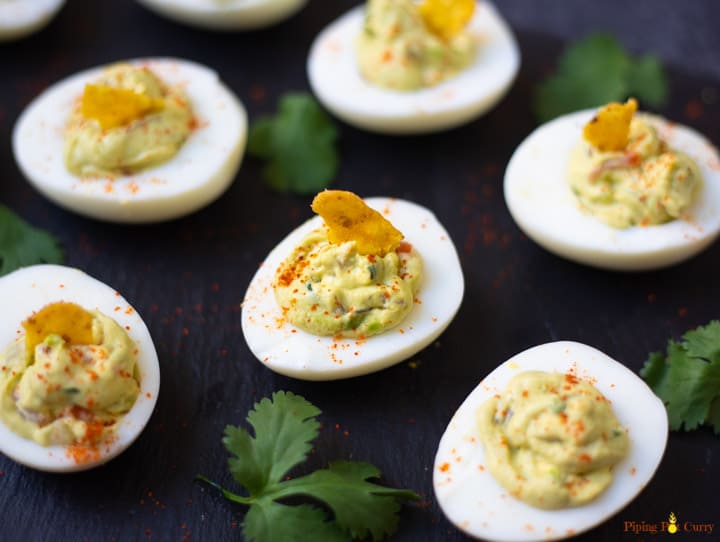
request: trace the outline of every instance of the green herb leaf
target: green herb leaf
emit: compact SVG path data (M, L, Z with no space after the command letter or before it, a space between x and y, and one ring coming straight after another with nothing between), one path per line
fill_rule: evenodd
M318 470L306 476L292 480L284 484L282 496L304 495L316 498L326 503L334 513L335 521L355 538L364 538L371 534L374 540L380 540L396 531L399 519L397 514L401 508L397 498L412 500L418 497L411 491L384 487L367 481L370 478L378 478L382 473L374 466L364 462L337 461L330 464L327 469Z
M25 266L41 263L63 263L63 253L57 240L51 235L43 230L35 228L26 222L5 206L0 204L0 276Z
M669 92L669 86L666 74L659 59L655 57L647 55L639 58L635 61L629 72L627 81L628 87L627 95L636 97L642 102L654 107L659 107L665 104L667 100Z
M229 460L229 468L235 480L248 489L251 495L259 493L268 485L279 481L291 468L305 460L312 447L312 441L318 436L319 424L315 418L321 411L303 398L289 392L278 392L273 394L272 400L265 398L255 405L255 409L248 414L247 420L254 429L256 437L253 439L245 429L230 426L226 427L223 443L228 451L237 456Z
M711 361L715 361L720 359L720 321L712 321L706 326L687 332L684 337L686 341L686 345L689 356L698 358L702 358Z
M255 438L242 428L227 426L223 444L234 457L228 461L232 475L249 493L248 497L237 495L202 476L197 478L219 490L224 497L234 502L251 506L243 522L243 534L249 540L257 542L283 542L287 541L342 542L370 535L376 542L395 532L398 525L399 499L416 500L420 497L412 491L383 487L367 480L381 476L380 471L369 463L337 460L326 469L321 469L307 475L287 480L283 479L288 470L305 460L319 431L319 424L315 418L321 411L301 397L288 392L276 392L271 399L262 399L247 416L247 420L254 430ZM276 501L291 497L307 497L324 504L332 513L332 518L322 509L310 505L290 506Z
M720 433L720 322L712 321L708 325L686 333L683 337L683 342L669 341L666 355L652 353L641 371L641 375L657 395L662 399L666 406L671 429L676 430L683 428L687 431L692 430L704 424L712 425L716 433Z
M720 435L720 397L716 397L711 405L708 417L707 423L711 425L716 435Z
M305 542L309 541L328 542L347 542L352 539L333 522L327 520L327 515L322 509L308 505L288 506L269 500L263 500L250 507L243 522L243 536L250 542Z
M290 192L303 195L316 193L328 187L337 174L339 159L335 144L337 137L337 131L332 121L311 95L304 93L287 94L281 98L278 113L273 117L263 117L254 122L250 129L248 153L268 162L263 171L265 179L272 188L280 192Z
M646 382L655 392L659 397L663 397L667 393L666 389L667 383L668 370L669 366L666 362L664 353L659 352L652 352L640 372L641 375Z
M646 102L653 106L660 106L665 102L668 92L667 80L661 64L655 57L646 56L636 59L628 55L620 43L613 36L605 34L594 34L568 47L559 59L556 73L537 86L535 100L535 113L540 121L544 122L563 114L582 109L600 106L612 101L621 101L631 96L636 96L642 103Z

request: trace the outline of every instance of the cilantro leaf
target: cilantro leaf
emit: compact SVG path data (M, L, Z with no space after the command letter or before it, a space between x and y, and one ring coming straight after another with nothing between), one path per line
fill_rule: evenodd
M714 361L720 359L720 321L712 321L706 326L689 331L684 336L687 350L689 356Z
M333 522L327 521L327 515L322 509L308 505L288 506L269 500L262 500L250 508L243 521L243 535L249 542L306 542L310 540L328 542L347 542L352 539Z
M63 263L63 253L56 238L43 230L33 227L5 206L0 204L0 276L4 275L21 267L41 263Z
M234 455L228 462L233 476L250 494L246 497L238 495L200 475L196 477L220 491L225 498L237 503L250 506L243 523L243 534L249 540L256 542L304 541L325 542L346 542L354 538L372 536L373 540L378 541L395 532L398 526L400 505L397 499L416 500L420 497L412 491L383 487L367 480L381 476L380 471L371 464L351 461L338 461L307 475L287 480L282 479L289 469L306 459L320 428L316 418L321 412L305 399L289 392L277 392L269 399L262 399L247 416L247 420L254 430L255 438L245 429L230 426L226 428L223 442L227 450ZM333 513L330 518L324 509L309 505L290 506L276 501L291 497L307 497L324 504Z
M666 355L652 353L641 371L641 375L657 395L662 399L666 406L671 430L679 430L683 428L687 431L693 430L704 424L712 425L715 432L720 434L720 322L712 321L708 325L686 332L682 342L669 341Z
M667 100L669 92L669 86L666 74L659 59L650 55L646 55L637 59L628 73L628 77L627 82L628 86L627 95L634 95L642 102L646 103L654 107L659 107L665 104Z
M563 114L582 109L600 106L611 101L621 101L633 95L653 106L659 106L665 102L668 92L667 79L660 63L655 57L645 56L635 59L628 54L616 38L607 34L593 34L567 48L559 59L556 73L538 85L535 97L534 110L539 120L544 122Z
M720 397L716 397L711 405L708 415L707 423L711 425L716 435L720 435Z
M261 492L264 487L280 480L288 470L305 460L312 447L311 442L318 436L319 424L314 417L320 414L320 410L303 398L290 392L278 392L273 394L272 401L267 398L262 399L248 415L247 420L255 430L256 437L253 439L245 429L230 426L226 427L223 442L227 450L237 456L229 460L229 467L234 479L247 488L251 495Z
M281 99L278 113L273 117L262 117L253 123L249 131L248 153L267 161L263 174L266 181L274 189L282 193L290 192L302 195L316 193L328 187L337 173L339 163L339 159L335 144L338 134L333 122L311 95L304 93L285 94Z
M671 384L667 398L667 406L671 430L679 430L683 424L686 431L693 430L705 422L713 399L718 395L720 388L720 363L709 363L703 360L684 356L678 356L670 361L669 380Z
M661 398L667 394L666 388L668 380L669 366L666 361L664 353L659 352L655 352L650 354L648 359L639 373L651 389Z
M401 507L396 498L412 500L417 498L414 492L383 487L367 481L367 479L380 477L381 473L375 466L364 462L337 461L330 464L327 469L318 470L306 476L292 480L284 484L283 496L294 495L304 495L313 497L326 503L333 511L337 524L348 530L354 538L364 538L371 533L373 540L380 540L396 531L399 519L397 515Z

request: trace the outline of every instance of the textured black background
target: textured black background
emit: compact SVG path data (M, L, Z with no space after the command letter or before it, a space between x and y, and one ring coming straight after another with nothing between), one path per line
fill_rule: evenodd
M257 399L283 388L303 395L323 409L323 430L310 464L318 467L335 458L363 459L380 466L387 484L412 488L424 495L425 505L404 507L397 541L458 541L468 539L445 520L432 495L432 465L437 443L452 413L483 376L511 355L532 345L559 339L577 340L595 346L637 371L650 351L664 348L667 339L719 316L718 245L692 260L670 269L642 274L616 274L583 267L552 256L522 236L508 214L501 195L502 171L514 148L535 126L530 107L533 86L550 70L566 39L579 38L595 28L613 32L634 52L656 52L670 64L672 99L662 114L699 129L718 145L720 138L720 3L715 0L574 1L502 0L498 6L515 29L522 51L522 67L514 88L494 112L468 126L444 134L405 138L371 135L341 124L341 170L336 186L366 195L392 195L416 201L434 210L450 232L460 252L466 279L466 296L457 318L437 343L405 363L373 375L340 382L308 383L275 375L256 362L244 343L240 328L240 306L246 285L265 254L293 227L309 216L308 199L274 194L261 183L259 163L247 159L232 187L217 203L189 217L157 226L125 226L99 223L63 211L36 194L22 178L9 151L12 125L23 107L48 84L81 69L121 59L157 55L185 57L212 66L245 103L251 118L274 110L277 96L286 91L308 89L304 57L315 34L355 2L315 0L298 16L274 28L245 34L215 34L184 27L157 17L129 0L70 0L57 19L41 33L17 43L0 44L0 199L34 224L51 230L65 246L67 262L119 289L144 317L160 354L162 388L154 415L143 435L130 449L106 466L82 474L56 475L31 471L0 456L0 540L240 540L243 511L192 480L197 472L231 485L220 440L225 424L239 424ZM624 520L658 522L674 511L682 521L717 522L720 442L707 429L690 434L672 434L663 463L653 481L628 508L578 540L661 540L668 535L636 537L622 532ZM712 537L675 535L672 540L717 540L720 521Z

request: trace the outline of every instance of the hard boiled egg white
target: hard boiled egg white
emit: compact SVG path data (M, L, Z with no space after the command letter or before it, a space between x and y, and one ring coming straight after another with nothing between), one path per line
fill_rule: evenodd
M0 41L8 41L21 38L33 33L46 26L64 5L64 0L0 0Z
M86 83L94 81L104 69L99 67L74 75L52 86L35 99L20 116L14 128L13 149L18 165L31 184L40 192L59 205L83 215L107 221L135 223L163 221L185 215L201 208L218 198L233 181L243 156L247 134L247 117L244 108L235 95L220 81L216 72L204 66L189 61L167 58L129 60L134 65L148 66L165 84L181 86L192 103L196 126L175 156L163 164L132 175L109 178L78 178L66 169L62 156L64 129L74 103L82 94Z
M474 16L468 25L468 32L478 40L477 57L471 65L456 76L438 85L411 92L390 91L369 83L360 75L355 57L355 40L363 30L364 6L356 7L323 30L312 45L308 61L308 71L311 87L320 101L337 116L352 125L375 132L402 134L434 132L455 127L473 120L494 106L510 87L519 67L519 49L510 29L492 4L486 0L477 4Z
M270 369L281 374L305 380L331 380L367 374L387 367L408 358L434 341L449 324L460 306L464 289L463 277L457 253L448 233L429 210L411 202L387 198L369 198L364 201L379 212L404 234L406 240L418 251L423 262L423 276L413 309L399 325L375 336L362 340L315 336L297 328L286 321L274 297L273 285L277 268L309 232L321 226L323 220L318 216L306 222L292 232L271 251L252 280L245 296L242 312L242 328L249 348L258 359Z
M516 150L507 167L504 183L505 200L511 213L518 225L529 237L548 250L562 257L596 267L619 270L646 270L671 265L689 258L707 247L720 233L720 156L710 142L693 130L654 116L645 115L657 129L659 136L673 148L683 151L697 162L703 177L703 185L688 213L688 218L652 226L639 226L621 230L612 228L582 210L568 183L567 169L571 151L580 142L583 126L595 115L595 110L587 110L560 117L536 129Z
M648 483L660 463L667 442L668 422L664 405L640 378L624 366L598 350L580 343L563 341L545 344L528 349L511 358L491 372L469 395L452 418L440 442L434 465L433 482L438 503L449 520L465 533L478 538L499 541L514 541L557 540L581 533L604 521L628 504ZM511 496L493 477L487 468L484 450L478 433L477 410L485 401L505 390L510 379L517 374L529 370L566 373L572 371L578 378L587 379L611 402L615 415L628 432L630 446L629 455L613 468L613 480L609 488L596 499L583 506L559 510L545 510L533 507Z
M87 310L96 309L115 320L126 329L129 336L137 344L137 359L140 375L140 392L132 408L118 423L116 441L99 446L98 456L78 463L68 447L55 445L44 447L13 432L0 421L0 452L21 464L44 471L67 472L84 470L103 464L118 455L134 442L148 422L156 403L160 380L158 359L151 337L141 317L127 301L114 289L76 269L55 265L38 265L21 269L0 278L0 297L4 303L0 324L0 349L4 350L22 331L21 323L31 315L51 303L63 301L76 303Z
M215 30L240 30L264 27L277 23L291 16L302 8L308 0L137 0L142 4L153 11L173 20L190 25Z

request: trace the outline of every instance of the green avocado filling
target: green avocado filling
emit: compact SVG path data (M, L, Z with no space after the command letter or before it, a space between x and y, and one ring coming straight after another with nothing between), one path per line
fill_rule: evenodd
M353 241L334 245L328 241L327 230L323 228L311 232L285 261L278 268L274 288L276 299L288 321L297 327L316 335L325 336L366 337L380 333L399 324L412 309L421 278L423 264L415 249L404 252L392 251L383 256L358 254Z
M110 439L115 431L118 419L131 409L139 393L139 377L134 344L124 329L112 319L97 311L90 311L93 316L93 335L97 340L92 345L69 345L60 335L50 334L36 347L33 355L26 354L24 337L19 338L0 353L0 420L14 432L43 446L82 444L92 445Z
M627 434L614 414L609 401L593 386L571 374L548 373L528 370L513 377L504 392L483 404L477 411L479 434L485 450L489 470L496 480L515 497L535 507L546 509L555 509L579 506L594 499L608 487L612 480L612 467L626 456L630 445Z
M356 56L360 71L364 78L378 86L393 90L410 91L435 85L455 75L470 65L475 58L476 50L475 40L465 32L446 40L429 31L413 0L369 0L366 9L364 30L356 40Z
M86 116L83 112L86 96L79 100L66 125L63 155L67 169L75 175L83 177L110 177L132 174L164 163L176 154L191 132L193 124L193 114L188 98L180 89L167 86L147 67L138 67L127 64L118 64L109 68L91 85L99 89L99 100L91 104L97 112L96 118ZM103 125L102 120L117 115L119 111L125 114L124 121L111 126ZM121 101L116 94L112 94L113 88L132 92L119 96L127 98ZM154 107L137 108L138 101L154 104Z
M569 165L569 181L572 190L578 198L582 208L613 228L623 229L633 226L645 226L662 224L682 217L692 203L702 183L702 176L696 163L684 153L670 148L659 138L657 130L650 120L640 115L635 115L630 125L629 141L624 151L601 152L584 140L573 150Z

